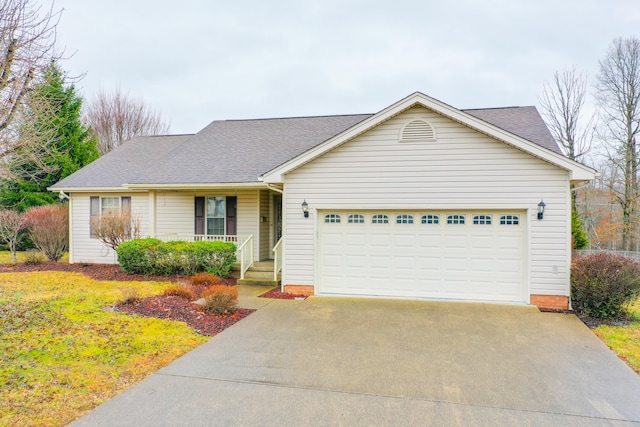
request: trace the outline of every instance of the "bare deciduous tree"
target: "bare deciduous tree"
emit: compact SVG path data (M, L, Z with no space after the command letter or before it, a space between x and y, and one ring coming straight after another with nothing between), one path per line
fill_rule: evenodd
M115 250L125 241L141 237L141 221L138 215L130 213L129 211L124 211L120 212L109 212L100 217L92 218L90 221L91 230L97 239L98 239L111 249Z
M545 81L542 95L538 98L542 108L542 114L552 134L563 150L566 156L573 160L579 160L590 150L593 134L592 130L594 122L594 116L584 120L582 116L583 108L585 103L587 80L585 75L578 72L575 68L555 72L551 83Z
M97 138L100 151L105 154L132 138L138 136L165 134L169 131L169 124L165 121L160 112L149 107L142 100L131 97L129 93L124 93L117 87L113 92L99 91L97 95L87 107L85 113L85 121L91 128L93 133Z
M0 240L6 244L7 244L12 254L13 264L17 264L17 259L16 252L17 246L20 241L22 231L27 227L26 217L18 212L10 210L0 211Z
M9 157L18 149L28 144L42 144L42 138L20 137L16 124L16 119L21 113L25 97L30 93L38 79L54 60L60 59L61 53L56 51L56 28L61 13L53 10L53 3L50 9L43 9L35 0L3 0L0 4L0 160Z
M622 250L628 251L633 249L634 243L638 250L636 219L639 191L638 169L640 157L635 138L640 132L640 40L632 37L627 39L618 38L614 40L604 59L598 62L600 66L596 86L596 98L601 108L601 126L599 136L605 143L612 169L610 188L622 210Z

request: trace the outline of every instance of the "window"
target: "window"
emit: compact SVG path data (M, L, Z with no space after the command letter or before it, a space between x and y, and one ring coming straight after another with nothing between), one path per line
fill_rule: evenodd
M225 197L207 197L207 235L225 235L225 207L226 209Z
M377 214L372 216L372 224L388 224L389 222L389 220L388 215L382 214Z
M101 216L110 215L117 215L120 210L120 197L101 197Z
M364 215L358 214L350 214L348 217L348 223L351 224L364 224L365 220Z
M463 215L449 215L447 218L447 224L454 225L461 225L465 224L465 216Z
M336 214L327 214L326 216L325 214L324 221L326 223L341 223L341 219L340 215Z
M396 218L396 223L399 224L413 224L413 215L410 215L405 214L401 215L397 215Z
M500 225L519 225L519 216L517 215L502 215L500 218Z
M492 221L491 216L489 215L474 215L473 220L473 224L476 225L491 225Z
M110 196L106 197L92 196L90 198L90 223L95 220L107 215L119 215L121 211L125 213L131 214L131 197L127 196L117 197ZM90 238L96 238L93 228L90 225Z
M437 215L433 215L429 214L431 215L423 215L421 219L422 224L439 224L439 216Z

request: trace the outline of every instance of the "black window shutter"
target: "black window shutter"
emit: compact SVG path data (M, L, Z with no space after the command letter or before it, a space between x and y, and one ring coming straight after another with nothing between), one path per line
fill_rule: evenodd
M233 196L231 197L226 197L226 235L236 235L237 225L237 197Z
M97 196L91 196L90 199L90 221L94 219L99 217L100 205L100 198ZM90 224L90 238L96 238L95 234Z
M195 235L205 235L205 197L195 197Z

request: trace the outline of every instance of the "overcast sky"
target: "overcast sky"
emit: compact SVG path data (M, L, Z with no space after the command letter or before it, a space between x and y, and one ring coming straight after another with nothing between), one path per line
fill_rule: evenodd
M194 133L213 120L337 114L374 113L417 90L458 108L474 108L537 104L543 81L551 79L554 71L575 65L593 80L600 60L615 37L640 37L640 0L514 0L332 1L113 0L98 2L83 0L56 0L55 8L64 10L58 28L58 40L74 56L62 63L63 68L75 75L87 73L77 85L84 97L90 100L100 88L111 90L117 85L156 108L171 122L171 133Z

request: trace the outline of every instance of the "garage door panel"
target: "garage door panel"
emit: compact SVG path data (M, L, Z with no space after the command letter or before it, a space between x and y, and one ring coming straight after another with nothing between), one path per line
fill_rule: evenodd
M425 213L411 211L385 212L389 219L388 224L373 224L372 217L376 212L357 213L365 217L365 223L350 224L345 221L340 224L332 223L319 225L319 293L484 300L509 301L524 301L524 223L526 215L519 213L521 221L518 226L498 224L499 212L490 213L494 219L493 224L472 224L473 212L455 213L466 217L466 224L446 224L447 212L433 212L441 218L439 224L421 224L421 218ZM415 223L411 224L396 222L396 215L413 215ZM350 212L332 212L347 218Z

